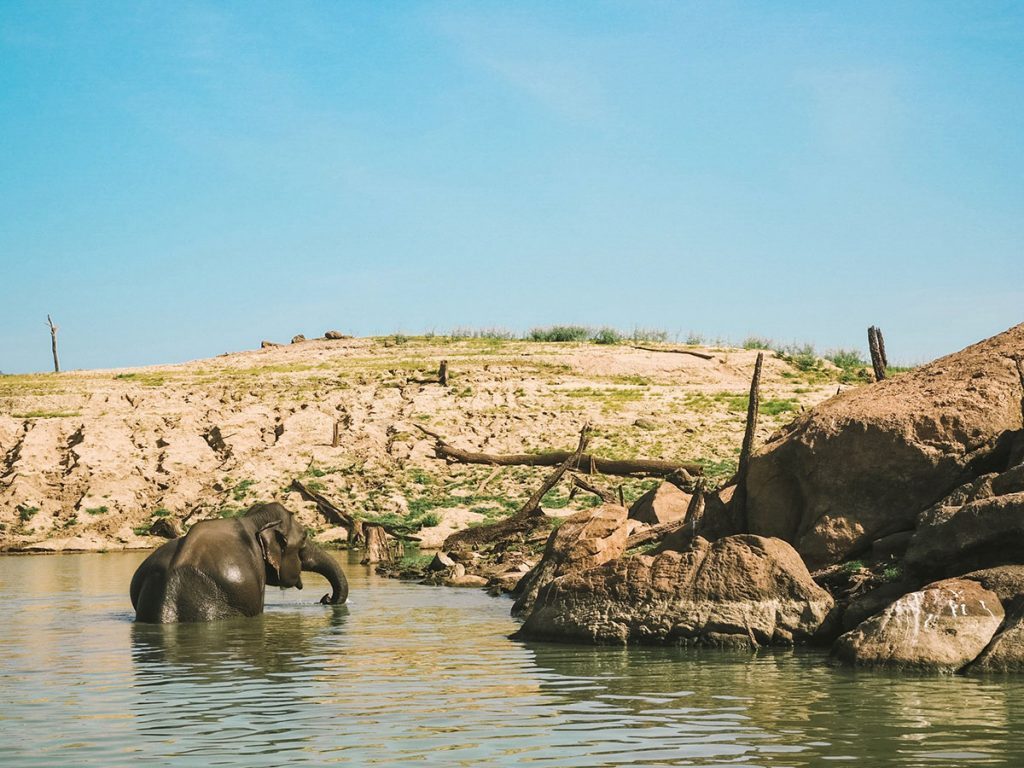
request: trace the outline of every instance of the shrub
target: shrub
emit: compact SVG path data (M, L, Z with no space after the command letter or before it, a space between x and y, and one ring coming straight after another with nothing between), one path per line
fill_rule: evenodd
M742 348L747 349L768 350L772 349L772 344L771 340L763 337L751 336L745 339L742 343Z
M590 330L582 326L553 326L545 328L535 328L530 331L529 335L529 339L533 341L548 342L579 342L588 340L590 336Z
M593 341L598 344L614 345L619 343L623 340L623 336L616 330L610 327L606 327L600 329L593 334Z

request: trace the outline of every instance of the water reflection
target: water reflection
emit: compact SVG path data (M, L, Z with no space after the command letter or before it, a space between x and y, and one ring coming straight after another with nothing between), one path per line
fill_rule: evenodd
M1014 678L913 678L832 669L818 652L741 652L651 648L595 648L512 642L509 603L472 591L432 588L381 579L355 564L347 565L353 598L346 608L312 604L316 589L268 592L267 612L259 618L190 625L137 625L132 622L126 586L143 554L0 559L0 695L8 705L0 711L0 765L374 765L441 764L447 766L816 766L842 760L866 766L1024 765L1024 682Z

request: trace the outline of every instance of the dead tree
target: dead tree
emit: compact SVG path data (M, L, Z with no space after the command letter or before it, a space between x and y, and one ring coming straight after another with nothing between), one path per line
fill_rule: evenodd
M763 361L763 352L759 352L756 361L750 387L746 427L740 454L737 472L734 479L736 487L731 505L731 514L738 523L738 530L746 530L747 483L750 459L753 448L758 416L760 393L760 379Z
M47 319L51 335L51 343L54 366L54 372L59 374L60 370L58 355L57 338L58 326L54 324L49 314L48 313Z
M884 349L884 341L880 329L875 326L871 326L868 330L868 335L869 347L874 373L877 381L881 381L885 379L886 375L887 362Z
M441 386L448 387L448 360L442 360L439 367L438 376L438 381Z
M448 537L443 544L443 550L477 549L485 545L521 534L527 534L536 528L544 517L540 504L544 496L559 482L566 471L573 467L579 467L589 438L590 429L589 425L584 425L580 433L579 443L576 450L571 454L551 473L518 511L510 517L491 525L480 526L457 532Z

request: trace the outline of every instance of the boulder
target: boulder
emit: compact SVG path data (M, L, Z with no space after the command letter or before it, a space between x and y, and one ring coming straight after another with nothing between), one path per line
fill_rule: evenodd
M698 537L687 551L621 558L592 569L560 577L540 590L534 607L517 635L522 637L577 642L626 644L631 642L755 646L809 641L830 630L834 601L828 593L816 585L795 550L785 541L749 535L734 535L711 542Z
M353 337L342 333L342 332L335 330L329 330L324 334L324 338L328 340L337 340L350 339Z
M283 346L280 344L272 341L266 340L261 340L261 348L265 349L274 347Z
M665 481L638 498L629 509L628 518L652 525L685 519L692 497L684 492L673 483Z
M443 571L450 568L454 568L456 564L454 560L447 554L443 552L437 552L432 560L427 567L429 571Z
M747 479L746 524L749 532L791 541L812 570L841 562L887 534L912 528L918 514L948 494L964 477L1005 468L1022 420L1019 376L1010 356L1024 348L1023 323L1003 333L904 374L867 386L850 389L828 400L794 422L751 457Z
M180 524L176 521L167 517L153 517L149 530L149 534L153 536L158 536L167 539L174 539L182 536L184 532Z
M995 636L986 648L968 668L969 672L1024 672L1024 601L1018 601L1014 608L1007 613L1003 627Z
M297 334L291 339L291 343L294 344L306 341L306 337L301 334Z
M926 671L953 672L959 670L981 654L997 631L1004 616L1004 611L997 595L971 580L950 579L928 585L921 590L907 594L839 638L833 646L833 655L841 661L858 666L914 669Z
M1024 492L1020 492L969 501L961 507L936 505L922 514L906 554L905 563L913 572L931 577L954 576L973 570L1021 562L1024 558Z
M600 507L575 513L567 518L550 534L541 560L524 576L517 587L518 595L512 609L513 615L524 615L531 610L540 588L557 578L566 574L585 571L619 557L624 551L627 539L626 519L628 511L622 506L606 504Z
M965 574L959 578L979 582L981 586L997 595L1005 608L1008 609L1013 602L1024 599L1024 565L1005 565L996 567L973 571Z

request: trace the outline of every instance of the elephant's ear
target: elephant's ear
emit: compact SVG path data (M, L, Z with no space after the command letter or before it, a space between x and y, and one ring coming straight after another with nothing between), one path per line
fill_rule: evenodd
M279 577L285 541L285 537L280 528L280 522L275 522L265 526L259 530L257 536L265 561Z

